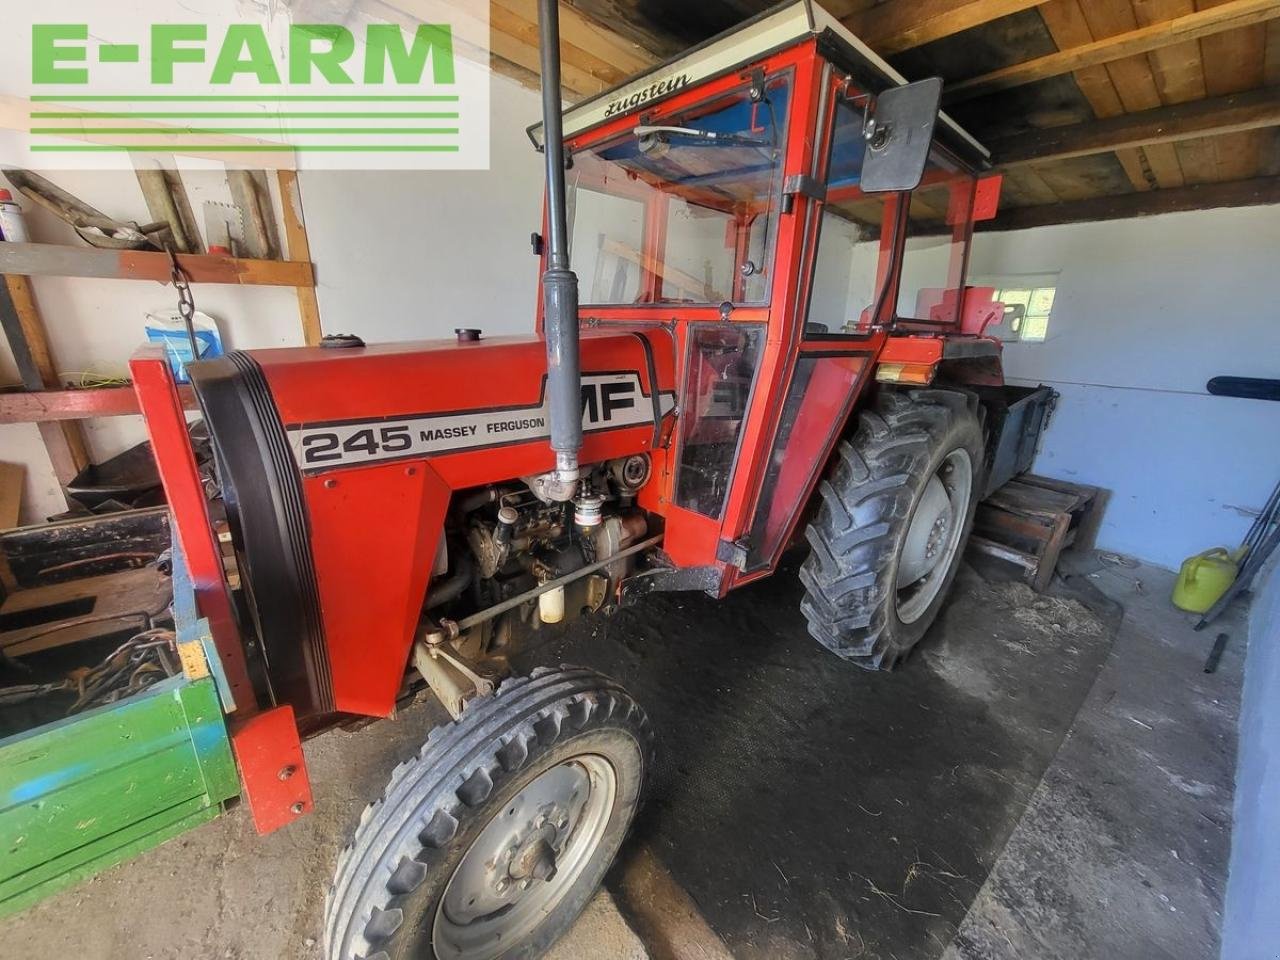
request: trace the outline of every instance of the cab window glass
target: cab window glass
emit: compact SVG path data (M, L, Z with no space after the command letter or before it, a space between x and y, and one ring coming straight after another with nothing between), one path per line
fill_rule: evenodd
M963 279L964 254L976 180L936 150L928 164L920 187L909 195L907 231L896 312L900 318L953 324L958 320Z
M827 195L819 236L807 328L809 336L831 333L854 333L869 327L883 272L887 270L889 250L882 248L887 202L885 195L863 195L860 184L866 141L863 135L863 107L848 100L837 105L828 172Z
M688 361L679 422L679 458L675 494L676 505L714 519L720 519L737 459L737 450L753 392L763 337L760 326L696 324L690 335Z

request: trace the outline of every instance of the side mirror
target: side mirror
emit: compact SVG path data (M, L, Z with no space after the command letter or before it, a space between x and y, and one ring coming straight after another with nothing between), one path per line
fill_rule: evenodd
M941 101L942 79L934 77L890 89L879 95L864 132L868 142L864 158L860 187L866 193L913 191L921 182L930 150Z

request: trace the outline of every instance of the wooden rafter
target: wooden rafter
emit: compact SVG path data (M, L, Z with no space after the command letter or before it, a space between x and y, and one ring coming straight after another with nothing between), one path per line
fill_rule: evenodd
M890 0L886 3L857 11L843 18L842 22L879 53L888 56L952 35L982 24L1038 6L1046 0L917 0Z
M1280 0L1228 0L1222 4L1144 27L1013 65L951 85L946 95L950 103L1013 88L1090 67L1103 65L1179 43L1201 39L1232 30L1261 23L1280 16Z
M1166 190L1097 197L1065 203L1047 204L1013 209L1001 214L993 220L975 225L981 231L1017 230L1056 224L1112 220L1205 209L1273 204L1280 203L1280 177L1263 177L1251 179L1196 185Z
M997 163L1008 166L1038 161L1050 161L1157 144L1167 144L1196 137L1213 136L1280 125L1280 88L1272 87L1224 97L1196 101L1113 117L1095 122L1039 130L986 143Z

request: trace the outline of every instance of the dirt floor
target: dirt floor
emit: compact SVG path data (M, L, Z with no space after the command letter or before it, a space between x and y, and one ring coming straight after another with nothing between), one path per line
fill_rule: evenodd
M880 960L1072 957L1198 960L1215 940L1229 829L1230 773L1243 638L1214 677L1202 680L1197 659L1211 639L1154 617L1168 584L1136 588L1137 574L1080 573L1073 595L1041 597L1017 583L989 581L966 567L943 617L912 660L892 675L864 673L827 653L808 637L798 607L800 592L792 562L779 575L718 603L699 595L657 595L609 620L586 621L551 635L533 659L591 665L622 679L649 711L658 732L659 761L633 850L656 857L688 903L741 960ZM415 749L438 714L419 704L393 721L319 737L306 748L317 796L316 813L289 829L260 840L240 810L0 924L3 956L74 956L79 960L305 960L319 958L320 914L336 851L365 801L378 792L392 765ZM647 952L606 894L557 948L555 960L642 960ZM662 931L662 907L640 923L655 960L677 957L683 934ZM1160 950L1123 949L1130 909ZM1129 603L1149 629L1136 632L1095 586ZM627 875L620 869L609 884L620 906L634 920ZM1057 800L1066 784L1099 802L1065 806ZM1083 813L1063 833L1063 810ZM1131 679L1160 660L1145 683Z
M651 798L635 832L665 863L739 959L938 957L950 942L1072 722L1111 646L1118 615L1098 616L1074 600L1038 596L1021 583L992 583L965 568L948 609L913 659L893 674L866 673L817 647L797 612L802 589L790 565L773 578L718 602L699 595L659 595L605 623L579 625L561 636L544 658L594 666L624 680L649 711L658 734L659 761Z

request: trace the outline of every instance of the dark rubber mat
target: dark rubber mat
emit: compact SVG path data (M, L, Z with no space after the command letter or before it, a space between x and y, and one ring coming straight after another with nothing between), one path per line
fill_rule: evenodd
M689 893L739 960L801 958L936 958L943 953L1056 751L1111 645L1115 624L1072 600L1038 596L1019 583L990 583L965 568L948 607L914 656L894 673L868 673L841 661L809 638L799 606L802 593L793 559L775 577L716 601L699 594L655 595L612 618L578 622L529 653L530 661L591 665L623 681L649 712L656 728L659 754L648 802L635 829Z

